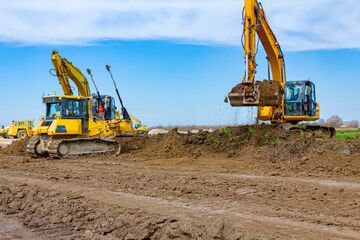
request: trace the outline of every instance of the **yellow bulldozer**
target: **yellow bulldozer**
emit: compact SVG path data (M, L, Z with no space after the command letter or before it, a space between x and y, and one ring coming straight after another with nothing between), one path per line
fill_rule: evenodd
M40 121L34 129L34 135L30 139L27 146L27 153L37 156L45 156L65 158L73 156L78 156L95 153L111 153L118 154L121 149L119 143L112 138L132 130L131 125L131 120L115 119L116 113L115 99L108 95L92 95L90 89L87 79L78 68L65 58L62 58L57 51L52 51L52 61L55 68L55 74L65 94L57 95L43 96L43 102L46 106L46 111L45 116L40 117ZM76 86L80 96L74 96L69 80L70 78Z
M34 120L23 120L21 121L12 121L12 125L2 129L0 129L0 137L7 138L15 138L19 139L22 138L31 137L33 134Z
M250 106L258 106L258 120L267 121L274 123L284 122L297 123L301 121L314 121L320 119L320 110L319 105L316 99L314 82L308 81L286 81L286 76L284 55L282 51L279 43L270 27L261 3L256 0L245 0L245 5L243 15L243 20L244 26L242 42L245 50L245 62L246 68L244 77L241 83L234 87L228 95L231 106L235 107ZM268 79L265 81L255 81L256 67L257 65L255 59L257 51L257 35L267 53L268 67Z

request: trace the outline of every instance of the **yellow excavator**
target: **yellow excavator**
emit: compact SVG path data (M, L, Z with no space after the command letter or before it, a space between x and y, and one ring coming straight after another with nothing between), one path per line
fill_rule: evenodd
M285 61L284 56L279 43L270 27L261 3L256 0L245 0L245 5L243 13L243 22L244 26L242 42L245 50L245 59L246 69L244 77L241 83L234 87L228 95L231 106L235 107L248 106L258 106L258 120L269 121L273 123L284 122L290 122L295 124L301 121L314 121L320 119L320 110L319 105L316 99L314 82L308 81L286 81ZM257 52L257 41L256 36L258 36L258 41L260 40L267 54L268 66L268 80L260 81L255 81L256 67L255 57Z
M56 75L65 95L59 95L43 96L43 103L46 104L46 115L40 118L39 124L35 127L33 132L34 136L30 138L27 147L27 153L37 156L45 156L65 158L73 156L95 153L112 153L116 154L120 152L120 147L119 143L113 140L114 136L121 134L124 130L123 126L129 125L125 120L115 120L116 111L115 102L111 96L105 95L92 96L88 82L86 78L79 69L72 65L72 63L59 55L57 51L52 51L52 61L55 68ZM78 89L79 96L75 96L70 85L69 79L71 79Z
M142 125L141 121L136 118L132 115L130 113L130 116L131 120L135 123L134 128L135 132L139 133L141 135L147 135L148 133L148 127L146 125Z

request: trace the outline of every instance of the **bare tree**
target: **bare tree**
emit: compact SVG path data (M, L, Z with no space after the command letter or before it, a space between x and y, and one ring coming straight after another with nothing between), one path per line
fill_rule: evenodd
M326 126L326 124L325 120L321 118L322 119L320 119L316 122L317 124L322 126Z
M355 120L353 120L349 122L348 127L349 128L359 128L359 121Z
M340 128L343 122L343 119L337 115L332 115L334 116L329 117L326 122L327 122L328 126L336 128Z

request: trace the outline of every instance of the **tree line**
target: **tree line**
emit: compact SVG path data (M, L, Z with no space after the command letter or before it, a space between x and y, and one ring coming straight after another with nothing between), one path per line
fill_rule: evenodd
M320 125L332 127L337 128L359 128L359 121L357 120L352 120L348 122L344 122L342 118L338 115L332 115L332 116L325 120L323 119L319 119L317 123Z

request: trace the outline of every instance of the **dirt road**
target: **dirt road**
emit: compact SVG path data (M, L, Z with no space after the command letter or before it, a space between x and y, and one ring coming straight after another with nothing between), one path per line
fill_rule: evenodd
M18 234L19 239L33 239L31 234L36 234L37 238L61 239L238 239L360 239L360 178L358 174L340 174L333 172L314 171L309 174L299 168L291 168L291 162L282 162L282 166L287 164L291 170L280 169L278 165L250 164L247 159L240 156L232 158L207 157L191 158L146 158L125 154L118 157L106 156L71 159L34 159L29 157L0 154L0 182L1 210L5 215L0 215L0 219L15 219L23 224L24 231ZM3 228L0 232L0 239L7 239ZM360 155L354 155L351 159L359 159ZM311 158L306 161L317 161Z

